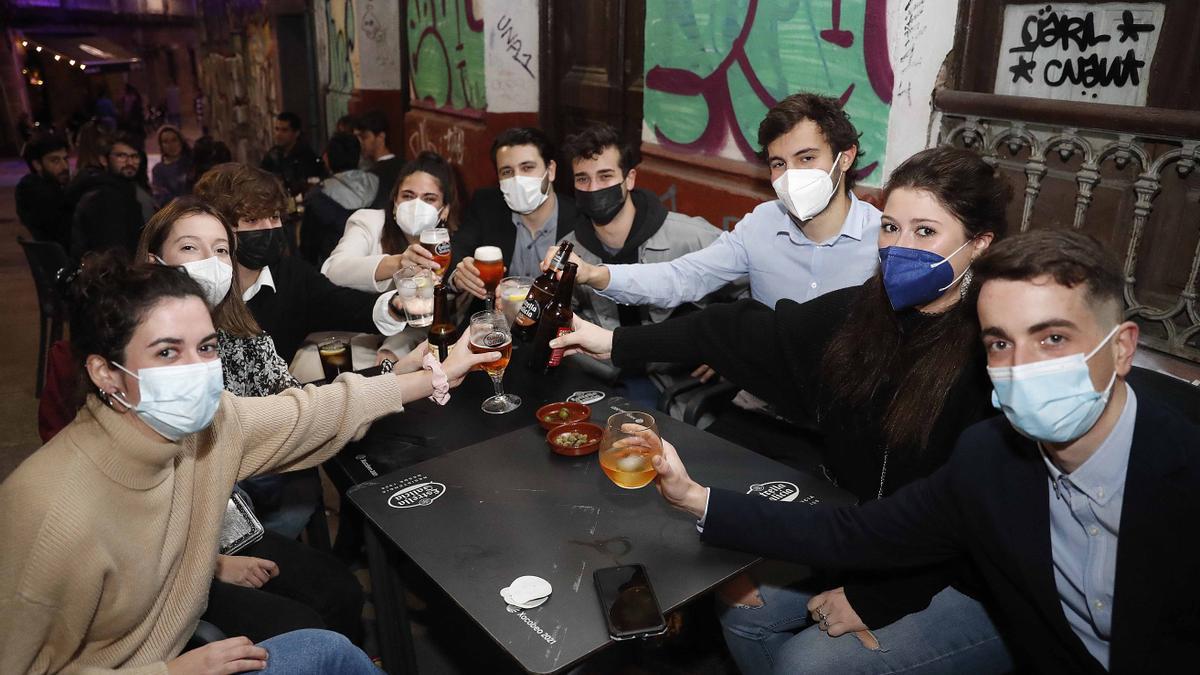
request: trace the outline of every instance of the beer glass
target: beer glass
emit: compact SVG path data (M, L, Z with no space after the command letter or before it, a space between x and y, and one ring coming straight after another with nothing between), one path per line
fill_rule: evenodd
M497 291L500 308L508 321L508 326L512 326L520 307L528 294L533 282L530 277L516 276L502 278Z
M470 321L470 336L469 349L473 353L499 352L500 358L480 366L491 378L495 394L482 403L481 408L484 412L491 414L501 414L510 412L520 407L521 399L515 395L503 393L502 378L511 357L512 339L510 325L503 312L490 310L472 314Z
M398 294L402 302L407 320L410 325L419 327L428 326L432 323L434 310L434 288L437 282L433 271L425 268L410 267L402 269L393 275Z
M652 464L651 457L662 454L662 446L654 418L645 412L627 411L609 416L602 438L598 455L602 470L615 485L627 489L642 488L652 482L657 474Z
M504 272L504 267L501 248L493 246L482 246L475 249L474 264L485 287L486 297L486 306L489 311L495 309L495 294Z
M451 259L450 231L445 228L432 228L420 232L420 244L433 255L434 260L438 267L435 272L438 278L443 277Z
M348 344L340 338L332 337L321 341L318 345L318 349L326 383L330 382L343 372L352 372L350 348Z

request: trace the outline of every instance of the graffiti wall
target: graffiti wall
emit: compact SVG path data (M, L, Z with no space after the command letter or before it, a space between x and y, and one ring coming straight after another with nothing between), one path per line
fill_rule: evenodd
M317 19L324 17L323 28L319 24L316 29L324 31L326 64L322 69L321 75L328 78L322 82L325 89L325 120L327 129L333 129L338 118L347 114L349 102L357 83L358 60L355 6L353 0L323 0L323 11L317 11Z
M506 2L488 2L484 4L486 88L487 108L491 113L534 112L538 111L539 63L539 19L538 0L506 0Z
M865 185L881 184L894 79L888 51L887 0L646 0L644 140L678 152L755 161L757 128L768 108L787 95L804 89L841 99L861 134L860 177Z
M487 108L487 96L484 51L484 21L481 0L407 0L408 47L411 71L410 79L414 104L443 109L482 111Z

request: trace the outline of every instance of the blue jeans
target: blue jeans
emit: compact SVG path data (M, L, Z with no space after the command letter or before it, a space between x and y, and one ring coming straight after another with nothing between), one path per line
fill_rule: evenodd
M925 610L906 616L887 626L872 630L879 643L879 650L868 649L851 633L834 638L819 630L811 620L807 610L807 602L818 593L800 586L776 586L763 583L758 587L764 604L760 607L726 606L718 599L718 609L727 644L743 675L814 673L971 673L975 674L1006 673L1013 669L1011 658L993 623L980 603L952 588L946 588L936 595Z
M282 634L257 644L268 651L267 667L262 671L250 671L259 675L379 675L380 671L361 649L355 646L343 635L330 631L315 629L303 629Z

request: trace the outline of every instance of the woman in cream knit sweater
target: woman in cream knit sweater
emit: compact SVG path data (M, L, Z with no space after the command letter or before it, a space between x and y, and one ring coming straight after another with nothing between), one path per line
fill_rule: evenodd
M475 365L494 359L494 354L473 355L461 340L444 364L425 359L426 370L368 378L346 374L331 385L290 390L277 396L241 399L223 392L216 336L201 288L178 268L145 265L125 266L103 255L87 262L73 285L72 346L80 357L89 393L75 420L19 467L0 487L0 668L1 673L47 672L230 673L254 670L301 672L370 672L370 662L346 641L317 630L289 633L256 646L243 637L225 640L181 654L201 615L214 571L220 522L234 482L256 474L313 467L337 452L378 418L402 410L404 403L433 394L440 397Z

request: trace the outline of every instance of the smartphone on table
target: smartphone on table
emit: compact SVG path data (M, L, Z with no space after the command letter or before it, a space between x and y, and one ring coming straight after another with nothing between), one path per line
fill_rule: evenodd
M667 625L645 569L640 563L597 569L593 576L610 635L615 640L661 635L666 631Z

